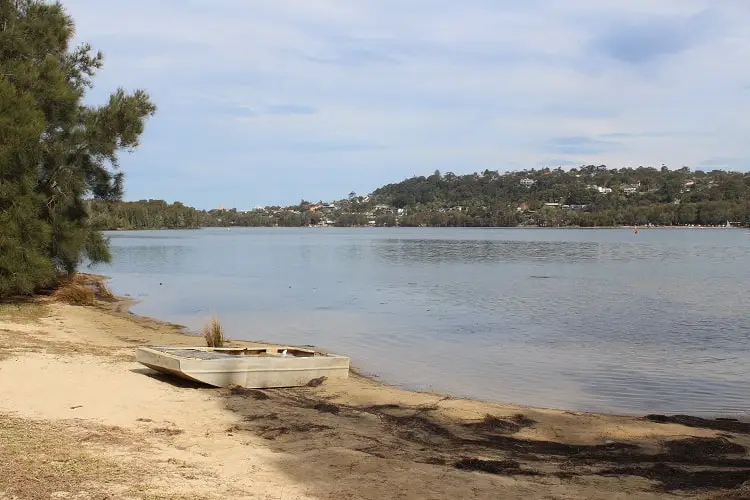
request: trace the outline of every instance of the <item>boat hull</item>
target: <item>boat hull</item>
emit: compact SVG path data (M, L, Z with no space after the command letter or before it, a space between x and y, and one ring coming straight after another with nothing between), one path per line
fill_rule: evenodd
M316 353L309 351L288 348L287 351L297 354L283 355L284 348L233 349L149 347L141 347L136 350L136 361L156 371L217 387L238 386L249 388L275 388L304 386L317 379L344 379L348 377L350 361L348 357Z

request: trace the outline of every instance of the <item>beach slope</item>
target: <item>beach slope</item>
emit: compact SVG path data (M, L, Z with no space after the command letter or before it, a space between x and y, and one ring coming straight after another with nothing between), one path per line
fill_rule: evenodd
M214 389L159 375L134 362L134 348L141 345L201 345L202 338L184 335L180 327L129 314L122 303L82 308L41 300L33 303L0 305L0 498L265 499L454 499L458 498L549 499L654 499L673 494L680 498L750 498L750 423L666 417L634 418L534 409L458 399L397 389L354 374L346 381L327 381L317 387L276 390Z

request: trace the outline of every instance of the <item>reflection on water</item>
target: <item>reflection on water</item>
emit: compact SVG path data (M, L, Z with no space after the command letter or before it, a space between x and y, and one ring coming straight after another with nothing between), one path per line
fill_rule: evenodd
M130 269L140 272L146 273L150 272L171 273L178 273L188 265L187 259L192 249L184 245L140 245L133 245L127 246L127 251L117 251L117 268Z
M567 241L513 241L469 240L465 241L429 239L385 239L376 243L372 248L377 256L390 264L403 263L431 263L454 262L468 263L511 262L580 263L594 261L627 263L632 262L657 261L662 263L683 261L692 258L705 258L709 263L748 255L745 249L720 246L687 247L615 242Z
M144 299L134 311L198 327L211 314L219 314L233 337L316 345L351 355L355 364L393 383L458 395L548 407L625 412L737 413L750 410L750 392L746 388L750 364L750 311L746 305L746 284L750 275L750 239L740 230L643 230L636 236L628 230L336 230L235 229L215 230L111 233L115 264L96 270L112 277L115 290Z

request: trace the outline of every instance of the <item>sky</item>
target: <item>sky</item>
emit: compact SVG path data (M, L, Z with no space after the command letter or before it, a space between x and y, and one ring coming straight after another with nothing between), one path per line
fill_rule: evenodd
M258 206L339 199L354 191L363 195L384 184L436 171L460 174L478 171L603 164L613 167L646 165L750 171L750 3L746 0L226 0L132 0L125 2L62 0L77 24L77 41L86 41L105 54L105 64L87 101L101 104L116 87L147 89L158 107L136 152L122 154L127 200L164 199L203 208L232 207L245 210Z

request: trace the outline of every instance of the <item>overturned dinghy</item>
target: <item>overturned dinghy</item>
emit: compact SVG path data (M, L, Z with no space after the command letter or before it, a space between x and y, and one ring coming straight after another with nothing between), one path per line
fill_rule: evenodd
M310 350L285 347L231 348L185 347L141 347L136 350L136 361L154 370L218 387L236 385L248 388L270 388L304 386L317 379L344 379L348 377L350 361L348 357L320 353Z

